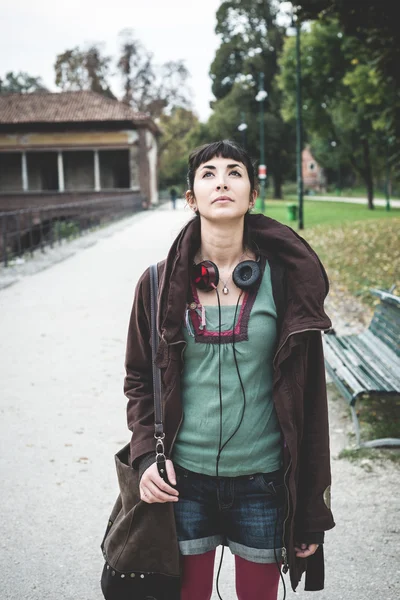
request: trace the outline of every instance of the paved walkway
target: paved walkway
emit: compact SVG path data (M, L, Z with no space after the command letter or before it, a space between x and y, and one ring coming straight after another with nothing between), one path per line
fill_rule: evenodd
M344 197L340 196L310 196L307 195L303 197L307 200L325 201L340 202L367 205L367 198ZM386 206L386 199L374 199L374 206ZM396 208L400 208L400 200L396 199L390 201L390 206Z
M102 600L99 584L102 561L99 545L117 490L113 454L130 439L125 422L126 400L122 392L126 331L136 280L149 264L164 257L171 242L189 215L187 211L166 208L134 216L87 239L92 245L35 274L19 275L21 280L0 291L0 373L1 386L0 475L1 479L0 600ZM326 590L311 596L322 600L396 600L400 595L398 468L392 464L380 465L367 461L360 465L337 459L338 452L346 444L349 425L345 404L330 387L331 430L333 477L332 501L337 527L326 536ZM235 600L233 560L228 549L225 553L220 582L223 600ZM304 598L303 581L296 596L289 590L287 598Z

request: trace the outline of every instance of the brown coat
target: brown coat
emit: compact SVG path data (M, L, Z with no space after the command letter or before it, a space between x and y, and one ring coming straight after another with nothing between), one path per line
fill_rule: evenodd
M331 328L331 321L324 311L324 301L329 289L328 278L319 258L306 241L290 228L268 217L250 214L247 219L249 237L261 253L270 260L274 300L279 302L278 339L274 358L273 397L284 441L283 455L287 496L284 538L292 587L294 592L303 574L306 570L305 590L319 590L324 588L324 568L323 545L319 546L315 554L306 559L295 557L294 542L308 541L335 526L330 507L330 486L331 482L327 399L322 338L322 331ZM187 224L172 245L166 260L159 264L160 279L158 328L161 339L156 361L162 372L165 440L166 456L170 455L182 418L180 379L182 368L182 351L185 346L182 327L189 287L190 266L200 243L200 225L198 217ZM151 367L149 270L145 271L137 285L128 332L124 391L128 399L127 411L128 425L132 432L131 447L131 461L136 469L143 455L154 451L154 417ZM285 295L278 293L282 288L282 280Z

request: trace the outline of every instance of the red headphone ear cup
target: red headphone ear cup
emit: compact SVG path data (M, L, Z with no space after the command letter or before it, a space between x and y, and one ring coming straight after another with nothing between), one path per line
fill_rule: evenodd
M204 291L210 291L214 289L218 285L219 279L219 274L217 265L211 261L208 260L194 265L192 271L192 281L197 288Z

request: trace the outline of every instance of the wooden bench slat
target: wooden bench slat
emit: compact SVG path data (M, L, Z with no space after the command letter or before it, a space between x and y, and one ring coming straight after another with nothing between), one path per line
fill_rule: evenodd
M328 336L328 342L332 347L333 351L337 354L339 359L346 365L351 372L354 379L355 377L363 389L374 389L376 386L376 381L371 376L371 374L362 369L362 364L360 359L352 349L347 338L348 336L339 337L333 336Z
M366 391L370 390L395 391L399 386L400 380L387 368L387 364L381 361L379 356L368 354L364 347L357 338L357 336L344 336L340 338L328 335L325 339L337 356L339 361L348 364L354 378L356 378ZM398 369L400 372L400 363Z
M325 359L329 364L333 370L335 375L350 388L349 397L356 396L364 390L364 386L360 383L352 373L339 358L332 347L331 348L328 341L330 336L327 336L322 339L324 339L324 353Z
M400 382L391 372L387 367L387 365L378 354L368 354L366 346L363 344L363 340L350 336L348 340L349 345L353 348L360 361L360 367L365 369L371 382L368 387L372 389L376 388L389 391L394 391Z
M382 395L400 394L400 298L392 294L393 286L389 292L372 288L371 292L381 297L381 302L375 309L369 328L360 334L339 336L334 333L323 335L325 363L327 370L338 387L349 402L355 429L358 446L367 445L372 447L386 445L400 445L400 439L386 438L361 444L358 417L355 408L357 397L364 393L370 393Z
M359 339L365 344L369 352L384 364L385 368L390 374L391 378L396 382L396 386L399 387L400 383L400 361L396 354L389 348L369 330L366 330L359 335Z

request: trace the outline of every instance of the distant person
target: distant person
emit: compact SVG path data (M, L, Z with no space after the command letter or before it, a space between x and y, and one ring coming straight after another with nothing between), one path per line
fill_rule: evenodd
M170 191L170 197L172 204L173 209L175 210L176 208L177 190L174 188L173 187Z

